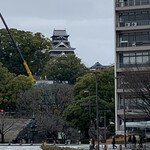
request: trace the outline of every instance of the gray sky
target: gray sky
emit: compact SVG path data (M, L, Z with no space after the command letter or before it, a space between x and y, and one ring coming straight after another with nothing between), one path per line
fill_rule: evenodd
M0 10L5 20L10 28L15 28L21 30L30 31L34 33L41 32L44 36L49 38L53 33L53 29L66 29L68 35L70 35L69 39L73 48L76 48L76 55L81 58L83 63L88 67L92 66L95 62L99 62L103 65L109 65L114 63L114 34L113 11L113 0L107 0L109 1L103 0L1 0L0 6ZM0 20L0 28L4 28L4 27Z

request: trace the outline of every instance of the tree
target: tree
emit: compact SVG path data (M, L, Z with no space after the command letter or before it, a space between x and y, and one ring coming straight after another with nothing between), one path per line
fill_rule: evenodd
M29 78L23 75L16 76L15 74L8 72L7 68L3 67L1 62L0 65L0 100L1 108L5 109L5 111L8 110L6 111L13 110L14 112L15 108L16 101L18 94L21 90L24 91L30 88L32 84Z
M20 93L20 95L18 98L17 102L17 106L18 114L22 116L23 117L31 117L33 112L34 112L37 121L38 129L39 133L44 132L47 137L52 138L57 137L57 133L66 130L67 125L63 122L62 118L62 114L64 110L73 100L73 98L72 85L66 84L61 84L55 83L53 84L39 84L24 92Z
M0 131L1 139L1 143L4 143L5 141L6 134L8 139L8 134L10 137L10 132L13 132L14 132L15 129L15 133L17 131L22 129L24 126L24 125L28 123L28 120L25 119L15 118L11 115L13 114L10 114L4 111L4 112L0 114ZM13 136L12 133L11 134L11 136Z
M134 108L141 110L145 113L146 113L149 118L150 116L150 77L150 70L147 69L146 71L141 68L137 68L137 70L129 69L127 69L124 73L120 74L119 73L118 79L120 82L120 88L124 88L125 90L125 99L129 101L126 101L126 107L129 107L129 109L136 109Z
M88 131L89 133L89 128L96 125L96 100L95 102L96 97L95 96L91 96L89 97L83 98L79 100L76 101L64 110L63 117L64 121L68 122L71 126L72 127L76 129L81 130L82 134L83 132L86 138L89 138ZM99 99L99 110L112 110L111 105L107 102ZM108 121L111 117L111 116L110 113L107 117ZM102 112L98 115L102 116L104 116L103 115L102 111L99 112ZM103 126L103 123L101 123L101 126ZM96 127L95 130L97 130ZM108 122L107 123L108 125Z
M78 78L76 83L74 86L74 90L75 102L65 109L63 116L64 120L70 124L73 127L80 130L84 133L85 133L85 136L88 137L88 131L90 126L90 122L93 121L91 122L95 123L96 113L96 106L92 107L93 104L96 104L96 99L95 94L96 96L95 85L95 77L94 75L90 73ZM109 68L98 73L98 92L99 104L100 110L107 110L107 109L111 110L111 113L109 113L107 119L109 119L110 118L113 122L115 117L114 112L114 70L113 68ZM84 105L89 107L89 109L84 109ZM103 116L103 113L101 113L100 116ZM91 113L90 115L89 112L91 109ZM100 124L103 126L103 123Z
M98 74L98 96L99 98L108 102L112 102L112 99L114 99L114 69L113 67L102 70ZM78 78L76 84L74 86L74 91L75 99L81 99L81 98L95 95L95 83L96 83L95 79L95 75L92 73L87 73L89 74L85 74L85 75Z
M43 77L47 76L47 79L56 81L65 82L63 81L68 81L69 84L74 84L76 82L76 78L80 76L81 74L86 72L87 70L87 69L84 64L82 64L80 59L74 55L72 54L67 54L69 55L64 55L57 57L56 57L48 62L44 69Z
M37 33L33 34L32 32L28 32L15 29L10 29L11 32L14 37L15 41L16 41L18 46L21 51L22 54L33 74L38 75L40 75L46 62L49 60L49 56L48 52L44 53L41 52L41 50L46 49L51 49L51 41L47 38L44 37L41 33ZM9 71L18 75L21 74L27 75L25 68L24 68L22 60L16 48L13 44L6 30L5 29L1 29L0 32L0 56L0 63L1 61L4 65L4 67L8 68Z

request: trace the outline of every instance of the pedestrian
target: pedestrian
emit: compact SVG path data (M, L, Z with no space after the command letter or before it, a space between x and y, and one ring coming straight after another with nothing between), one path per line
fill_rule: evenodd
M128 142L130 146L131 149L131 144L132 140L131 139L131 135L129 135Z
M132 141L134 145L135 149L136 147L136 143L137 141L135 135L133 135Z
M116 144L115 136L114 137L113 135L112 140L113 149L118 147L114 144Z
M143 138L140 134L139 144L140 148L143 148Z
M96 138L92 137L92 147L94 150L95 146L95 139Z
M93 150L92 143L92 137L89 142L90 146L89 144L89 149L92 150Z

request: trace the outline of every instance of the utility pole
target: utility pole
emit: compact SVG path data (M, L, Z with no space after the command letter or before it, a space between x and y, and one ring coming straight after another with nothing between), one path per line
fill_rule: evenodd
M99 150L99 110L98 97L98 75L97 77L98 72L92 72L95 74L96 84L96 119L97 123L96 121L97 125L97 150Z

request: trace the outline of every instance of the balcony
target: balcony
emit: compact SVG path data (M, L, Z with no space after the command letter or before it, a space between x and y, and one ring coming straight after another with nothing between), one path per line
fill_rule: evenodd
M137 109L136 106L128 106L130 105L126 106L125 112L126 114L126 118L137 118L137 114L139 118L148 118L147 114L141 110ZM118 104L117 114L122 118L124 118L123 107L122 105L119 106Z
M139 48L137 47L141 47L140 50L142 48L143 51L145 48L146 47L150 47L150 41L133 41L123 40L118 42L116 43L118 43L118 47L116 48L124 48L125 46L126 49L129 48L129 50L131 46L132 48L130 49L135 49L135 50Z
M149 68L150 70L150 63L140 64L135 64L127 63L125 64L121 63L117 63L116 66L116 71L119 72L125 72L130 70L131 69L133 71L139 71L141 68L141 71L147 70Z
M121 22L117 23L116 27L116 31L124 31L139 30L145 30L150 29L150 20L142 20L138 21L134 21L130 22L132 21L125 22Z
M150 1L148 0L131 0L133 1L125 0L120 0L120 2L116 3L116 7L122 7L120 8L125 7L134 7L145 6L150 5Z

